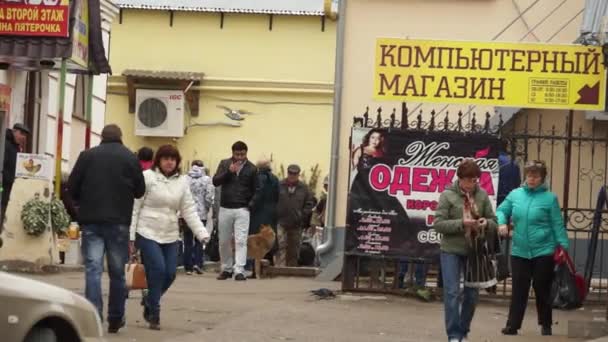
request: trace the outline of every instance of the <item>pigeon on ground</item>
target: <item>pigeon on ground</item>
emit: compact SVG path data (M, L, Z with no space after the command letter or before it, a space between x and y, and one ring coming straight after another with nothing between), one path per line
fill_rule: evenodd
M327 299L334 298L336 297L335 293L331 290L326 288L319 288L321 289L309 291L320 299Z

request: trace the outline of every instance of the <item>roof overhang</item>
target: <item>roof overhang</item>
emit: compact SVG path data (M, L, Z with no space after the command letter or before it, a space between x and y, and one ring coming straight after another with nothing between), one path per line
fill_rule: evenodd
M129 108L129 113L135 113L136 108L136 90L139 88L153 88L182 90L189 107L191 116L198 116L199 112L200 89L191 87L195 86L199 86L204 77L204 73L194 72L155 70L125 69L122 74L127 79L127 89Z
M122 9L164 10L169 11L207 12L228 13L263 14L292 15L309 16L321 16L325 15L325 5L324 0L217 0L115 0L115 3Z

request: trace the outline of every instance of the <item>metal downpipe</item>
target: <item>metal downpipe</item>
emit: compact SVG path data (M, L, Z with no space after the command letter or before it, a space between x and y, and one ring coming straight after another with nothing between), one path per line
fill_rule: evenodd
M347 0L340 0L338 7L338 23L336 43L335 69L334 82L334 97L333 110L332 131L331 152L328 197L328 204L326 232L326 241L317 247L316 252L319 257L328 252L333 248L334 242L334 233L336 221L337 183L340 145L341 104L343 75L344 43L345 18Z

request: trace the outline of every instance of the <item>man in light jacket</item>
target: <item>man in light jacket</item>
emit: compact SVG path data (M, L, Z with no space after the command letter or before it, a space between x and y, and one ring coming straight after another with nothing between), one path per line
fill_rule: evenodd
M84 258L86 283L85 290L85 297L96 306L101 318L103 315L103 304L101 286L101 279L103 268L104 254L107 253L108 271L110 281L108 311L109 333L117 333L125 324L125 304L127 293L125 282L125 265L128 261L129 253L129 229L132 217L134 199L142 197L145 192L145 182L136 156L122 144L122 132L117 125L107 125L102 132L102 141L100 146L81 152L69 178L69 191L73 199L79 204L78 221L82 228L82 253Z

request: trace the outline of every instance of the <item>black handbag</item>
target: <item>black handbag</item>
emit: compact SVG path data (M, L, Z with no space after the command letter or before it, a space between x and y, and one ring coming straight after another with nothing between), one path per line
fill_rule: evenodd
M509 239L499 239L499 247L498 252L496 255L496 277L498 281L502 281L510 277L510 269L509 265L510 251L510 243Z
M215 262L217 262L220 260L219 245L219 239L217 226L214 226L214 227L210 235L209 241L206 246L205 248L205 252L208 257L208 260Z

